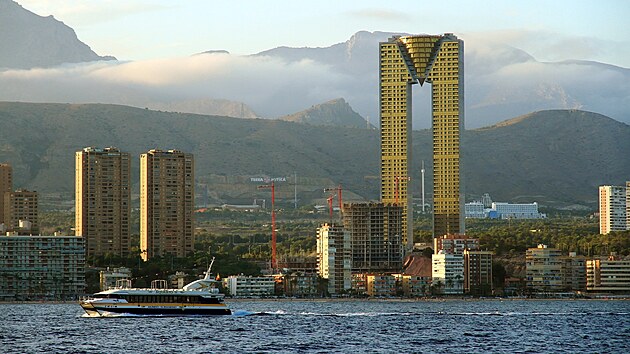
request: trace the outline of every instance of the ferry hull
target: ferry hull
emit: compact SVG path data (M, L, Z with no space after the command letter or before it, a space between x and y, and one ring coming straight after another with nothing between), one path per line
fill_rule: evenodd
M226 307L194 307L190 306L182 307L161 307L139 306L96 306L92 304L83 304L82 302L81 306L90 317L106 317L112 314L121 315L151 315L155 316L159 315L174 316L201 315L207 316L214 315L231 315L231 310Z

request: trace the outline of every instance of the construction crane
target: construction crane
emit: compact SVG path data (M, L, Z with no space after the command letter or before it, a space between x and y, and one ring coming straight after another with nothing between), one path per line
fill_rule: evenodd
M277 268L276 249L276 231L275 208L275 186L273 182L269 185L261 185L256 188L261 189L271 189L271 210L272 228L271 251L271 267L274 272Z
M329 197L327 199L330 211L330 217L332 223L333 206L332 208L333 197L334 199L335 195L338 199L339 204L340 218L342 215L343 210L342 195L342 189L341 185L336 186L338 187L330 188L324 188L324 193L333 192L337 192L335 193L331 193Z

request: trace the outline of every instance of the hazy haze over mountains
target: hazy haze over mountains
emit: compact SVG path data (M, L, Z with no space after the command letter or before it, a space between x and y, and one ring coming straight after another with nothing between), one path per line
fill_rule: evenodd
M257 116L275 118L292 114L333 99L344 98L353 109L373 124L378 126L378 42L387 40L393 33L360 31L346 41L322 48L297 48L279 47L248 56L237 56L218 49L187 57L146 60L134 62L94 61L100 59L65 60L85 62L44 69L21 70L23 66L5 65L14 68L0 71L0 100L37 102L112 103L159 109L172 109L176 111L240 116L233 112L250 112L243 117ZM601 113L623 122L630 123L630 69L589 61L540 62L524 51L508 46L509 38L496 34L458 34L465 42L466 127L474 128L492 124L505 118L543 109L581 109ZM59 21L30 14L42 22L51 22L52 28L30 37L16 38L17 43L36 43L41 38L47 42L41 49L29 52L33 59L41 61L49 55L44 49L48 46L64 52L72 36L59 43L47 39L43 33L63 32L62 27L72 31ZM414 129L430 127L429 87L414 87ZM20 50L16 49L2 54L7 62L22 62ZM29 23L28 29L21 21L12 27L16 35L40 28ZM2 6L18 6L7 0L1 0Z

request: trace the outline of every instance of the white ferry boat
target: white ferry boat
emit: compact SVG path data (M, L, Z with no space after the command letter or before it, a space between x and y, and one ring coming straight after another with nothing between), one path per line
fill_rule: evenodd
M151 288L130 288L130 281L126 280L123 284L117 283L117 286L81 299L80 305L90 317L108 317L124 315L165 315L170 316L193 315L230 315L231 311L224 302L224 295L220 293L217 285L219 281L212 279L210 271L215 258L213 258L204 278L192 282L186 285L181 289L166 289L166 281L162 280L152 282Z

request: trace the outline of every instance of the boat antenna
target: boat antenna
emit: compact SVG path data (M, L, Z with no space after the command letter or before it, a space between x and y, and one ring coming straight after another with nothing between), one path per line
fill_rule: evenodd
M210 280L211 278L211 269L215 260L215 259L214 255L209 266L208 270L206 272L204 280Z

